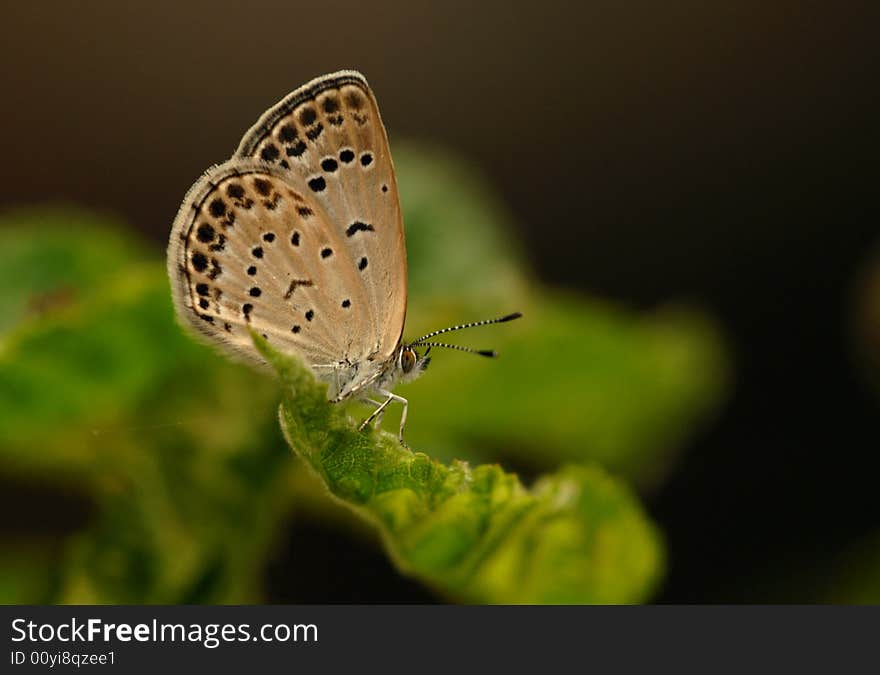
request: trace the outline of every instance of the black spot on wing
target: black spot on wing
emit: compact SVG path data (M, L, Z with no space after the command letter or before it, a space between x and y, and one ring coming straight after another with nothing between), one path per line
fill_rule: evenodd
M211 258L211 268L208 274L209 279L213 280L222 274L222 268L216 258Z
M370 224L364 223L360 221L354 221L346 230L347 237L351 237L358 232L374 231L374 227Z
M222 199L217 198L212 201L209 208L211 215L218 218L224 215L226 211L226 206Z
M299 117L300 123L304 126L308 126L314 123L317 118L317 114L313 107L306 107L301 110Z
M208 265L208 260L206 255L199 252L197 252L192 255L192 264L194 269L199 272L203 272L207 269Z
M220 234L218 238L216 243L210 245L210 250L215 252L224 250L227 239L224 234Z
M296 129L293 125L287 124L280 128L278 136L282 142L287 143L294 143L297 139L297 134Z
M211 225L207 223L203 223L198 227L197 232L197 238L200 242L207 243L212 242L215 237L215 230Z
M271 184L268 180L261 178L255 178L254 181L254 186L261 196L269 196L271 189Z
M288 157L299 157L306 151L307 147L305 143L301 140L297 140L291 147L287 147L285 151Z
M364 104L364 100L360 93L356 91L349 91L345 98L345 102L348 107L356 110L360 110Z

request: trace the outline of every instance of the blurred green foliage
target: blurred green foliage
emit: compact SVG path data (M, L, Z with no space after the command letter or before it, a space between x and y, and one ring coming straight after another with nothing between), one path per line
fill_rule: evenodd
M0 602L260 602L265 560L288 520L302 508L328 514L327 527L357 528L362 517L377 525L397 566L452 600L506 602L634 602L648 599L662 573L662 541L622 479L643 483L661 480L686 438L716 410L724 395L727 367L721 340L710 322L692 311L666 310L643 316L608 304L545 288L531 276L516 242L514 223L476 172L441 151L403 146L394 148L406 221L411 284L408 335L453 323L521 309L526 317L514 324L472 331L462 342L500 348L503 357L494 363L455 353L439 354L426 377L400 391L411 400L408 441L425 454L405 452L383 435L356 434L344 416L359 407L332 408L321 402L339 454L363 451L361 464L327 462L328 439L300 420L307 443L294 443L332 492L356 510L342 517L319 481L306 477L281 436L275 412L282 392L290 433L291 389L280 391L276 379L237 365L192 340L175 324L163 260L110 219L72 209L8 213L0 225L0 482L33 481L50 490L72 491L94 506L89 522L65 538L4 535L0 560ZM530 488L498 466L470 466L450 460L495 461L502 459L546 473Z

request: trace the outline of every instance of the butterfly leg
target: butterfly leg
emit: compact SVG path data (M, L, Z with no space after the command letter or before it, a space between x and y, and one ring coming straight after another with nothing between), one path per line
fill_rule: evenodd
M403 407L399 431L399 442L405 447L409 447L405 442L403 437L408 407L408 401L404 398L390 392L383 390L377 392L386 398L366 420L360 425L359 430L366 428L373 420L378 418L380 420L386 409L391 402L395 401L401 403ZM369 401L375 403L375 401Z
M405 398L384 390L379 390L378 393L388 397L387 402L393 400L402 404L402 410L399 431L399 443L408 449L409 447L404 440L404 432L408 409L408 402Z
M388 405L394 400L390 395L386 400L381 403L368 399L368 402L378 406L369 417L364 420L359 427L359 431L363 430L374 420L382 421L381 420ZM384 392L381 392L384 396Z
M385 410L383 406L387 407L387 403L380 402L373 399L366 399L366 401L372 405L383 409L375 415L375 426L380 427L384 416Z

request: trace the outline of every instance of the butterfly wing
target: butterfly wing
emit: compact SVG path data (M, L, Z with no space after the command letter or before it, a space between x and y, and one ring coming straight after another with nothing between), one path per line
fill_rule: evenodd
M234 158L206 173L189 191L172 228L168 262L178 315L210 340L250 360L263 361L251 343L248 326L265 335L276 348L297 353L322 376L321 368L335 368L330 395L343 397L376 376L392 357L402 334L406 305L406 265L404 235L395 179L386 137L375 101L363 77L350 71L322 77L295 91L267 112L245 137Z
M407 299L405 239L397 186L386 132L374 97L364 77L355 71L340 71L314 80L293 92L266 112L243 137L235 156L260 160L287 172L290 183L316 201L345 242L345 247L367 288L369 319L364 329L370 334L365 354L373 354L379 359L390 359L403 333Z

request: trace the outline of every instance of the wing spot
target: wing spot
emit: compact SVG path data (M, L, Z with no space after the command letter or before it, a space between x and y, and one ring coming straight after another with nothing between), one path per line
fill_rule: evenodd
M314 123L317 118L317 114L314 108L306 107L300 113L299 117L300 123L304 126L308 126Z
M381 191L384 193L386 193L388 192L388 188L387 184L383 184L381 187Z
M202 297L199 301L199 307L203 309L208 309L209 307L209 303L208 299Z
M242 304L242 312L246 320L249 321L250 319L250 314L253 309L253 305L249 303Z
M361 272L362 271L366 269L368 265L368 261L366 257L362 257L359 262L358 264L358 268Z
M257 267L252 265L248 267L246 271L249 276L255 276L257 272Z
M309 188L316 193L325 190L326 186L326 182L324 178L319 176L308 181Z
M334 96L328 96L323 102L322 107L325 113L329 114L334 113L339 109L339 104L338 99Z
M332 249L330 248L326 248L322 249L320 254L322 258L326 259L326 258L330 257L333 253Z
M226 242L226 237L222 234L220 234L216 243L213 244L209 247L211 251L220 251L224 250Z
M290 284L284 296L285 300L289 299L293 294L297 287L301 286L308 287L313 286L313 281L306 279L295 279L290 282Z
M244 196L245 192L244 188L240 184L232 183L226 188L227 195L234 199L240 199Z
M341 304L342 308L348 308L352 305L350 299L344 299Z
M280 128L278 135L281 141L285 143L292 143L297 140L297 133L294 125L286 124Z
M262 149L261 154L261 158L265 161L269 162L274 161L278 159L280 153L278 147L273 144L268 144Z
M305 143L301 140L297 140L295 144L291 147L288 147L285 152L290 157L299 157L306 151L307 147Z
M300 333L301 329L302 328L298 325L294 325L291 329L292 333L296 334Z
M373 155L369 152L363 152L360 158L360 162L363 167L367 167L371 164L373 160Z
M355 157L355 153L350 149L345 149L340 152L339 156L341 161L347 164L353 161Z
M226 211L226 206L222 199L217 198L212 201L209 208L211 215L218 218L223 216Z
M297 248L300 244L300 234L298 231L294 231L294 232L291 237L291 244Z
M197 231L197 239L201 242L205 243L212 242L215 237L215 230L211 225L207 223L202 223L199 227Z
M313 320L314 316L315 313L313 309L309 309L304 315L307 321L311 322Z
M249 295L252 297L259 297L261 294L261 289L258 287L252 287L249 291Z
M315 215L311 208L303 206L297 208L297 212L301 217L306 218Z
M347 237L351 237L358 232L374 231L374 227L370 224L364 223L360 221L354 221L346 230Z
M363 105L363 99L360 94L356 91L352 91L347 94L345 101L347 106L355 110L359 110Z
M275 234L271 232L267 232L262 237L264 241L268 243L272 243L275 239Z
M205 296L209 295L209 288L208 284L204 283L198 283L195 288L198 295Z
M254 186L259 193L263 196L269 196L271 189L271 184L268 180L260 178L256 178L254 181Z
M263 257L263 248L258 246L252 249L252 254L254 257L259 259Z
M322 160L321 165L322 169L327 172L334 172L338 169L338 164L336 160L328 157Z
M208 260L206 255L202 253L198 252L193 254L192 259L192 263L195 270L199 272L203 272L207 269L208 265Z
M222 273L222 269L219 263L215 258L211 258L211 269L208 275L209 279L213 280L217 278Z
M320 122L306 131L306 135L309 140L314 141L320 136L323 131L323 126Z

